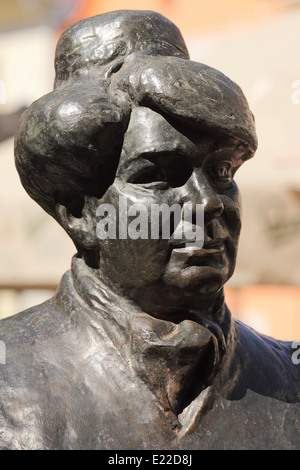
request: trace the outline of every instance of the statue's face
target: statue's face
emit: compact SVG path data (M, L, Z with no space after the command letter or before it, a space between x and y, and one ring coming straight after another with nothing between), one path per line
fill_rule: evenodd
M133 204L139 203L146 207L150 215L153 204L178 204L182 207L187 204L203 204L204 212L204 246L200 248L187 246L184 240L164 239L151 239L150 232L148 239L117 239L108 239L100 242L100 272L102 277L112 285L119 286L140 302L144 308L152 309L154 313L167 312L182 308L185 304L194 309L200 301L217 292L233 273L240 229L240 205L238 189L232 177L241 162L239 150L232 140L218 146L212 137L197 135L188 137L171 126L163 117L147 108L134 108L125 138L121 156L115 180L100 202L114 205L118 214L120 197L127 200L128 209ZM151 219L149 214L149 232L151 228Z

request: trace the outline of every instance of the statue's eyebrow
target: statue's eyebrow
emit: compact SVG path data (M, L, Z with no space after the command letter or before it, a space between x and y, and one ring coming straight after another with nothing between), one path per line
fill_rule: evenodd
M141 154L143 159L144 158L145 158L152 161L157 159L164 158L173 158L171 157L178 158L182 158L186 159L188 157L182 149L172 149L170 150L159 150L151 152L144 152Z
M130 157L126 160L122 162L121 169L126 170L126 172L134 172L138 171L142 167L152 166L156 163L155 160L157 160L161 155L166 153L167 152L157 151L157 152L150 150L152 151L147 151L139 153L138 151L135 155L134 155Z
M215 159L222 159L226 158L235 163L236 168L237 167L241 166L244 162L250 158L251 158L251 152L247 146L241 144L237 146L235 145L231 145L220 147L212 152L212 157Z
M121 167L121 173L124 173L129 180L135 175L144 170L157 166L161 168L168 168L175 174L184 174L188 173L190 174L193 170L193 165L191 160L182 151L181 153L174 151L158 151L156 152L144 152L138 156L142 157L131 161L125 166ZM120 175L120 170L117 174Z
M191 157L185 152L181 149L166 150L148 151L142 152L128 162L127 168L131 167L134 162L135 165L137 161L141 162L142 161L147 161L155 164L162 163L168 163L168 162L172 163L172 159L177 165L182 165L186 166L188 165L192 165L193 162Z
M137 149L137 151L127 157L128 162L135 161L141 159L153 160L167 157L172 158L181 158L185 160L193 161L195 159L199 159L200 153L199 149L191 142L191 146L183 145L179 142L166 142L165 146L159 148L154 145L150 146L146 149L142 150Z

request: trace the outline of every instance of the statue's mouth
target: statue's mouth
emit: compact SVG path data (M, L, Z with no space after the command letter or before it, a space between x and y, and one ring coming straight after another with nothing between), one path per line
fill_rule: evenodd
M213 262L217 263L222 261L225 248L224 249L224 244L220 244L219 247L207 249L204 248L196 250L193 251L191 256L187 259L187 264L193 266L198 265L209 264L209 262Z
M225 249L225 239L216 239L214 240L209 240L205 241L202 247L197 246L197 241L196 243L192 243L185 240L172 241L170 244L171 245L172 255L179 259L183 262L185 266L199 266L212 263L221 263L223 260Z
M197 240L193 241L190 241L186 239L177 240L175 239L170 239L170 245L172 249L185 249L189 251L198 252L198 251L205 252L210 252L212 253L224 250L224 245L225 239L212 239L202 240L199 243Z

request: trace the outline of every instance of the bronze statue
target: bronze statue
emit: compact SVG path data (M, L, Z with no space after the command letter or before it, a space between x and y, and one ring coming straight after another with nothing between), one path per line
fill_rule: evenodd
M0 441L3 449L299 449L300 388L299 368L292 360L292 344L271 339L232 319L224 300L223 286L233 273L241 224L239 192L233 178L239 167L254 154L257 146L254 119L241 89L222 73L206 65L191 61L179 30L163 16L149 11L118 11L83 20L66 30L58 42L55 61L56 75L54 91L36 101L24 114L17 130L15 152L16 164L22 183L28 194L62 226L74 242L77 252L54 297L48 301L0 322L0 338L6 345L6 364L0 365L1 374ZM128 213L137 202L149 211L155 205L190 207L193 213L191 225L196 225L196 204L204 209L203 245L176 238L119 236L123 209L112 218L115 237L99 237L99 207L118 207L126 200ZM170 212L169 225L176 227Z

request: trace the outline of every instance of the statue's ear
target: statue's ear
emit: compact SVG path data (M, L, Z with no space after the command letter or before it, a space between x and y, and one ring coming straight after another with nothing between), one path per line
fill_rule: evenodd
M99 241L96 235L96 231L93 220L90 216L86 216L84 212L80 218L76 217L69 212L66 206L61 204L57 203L55 208L57 219L60 224L68 234L74 242L76 246L80 246L87 250L91 250L97 248L98 242Z

